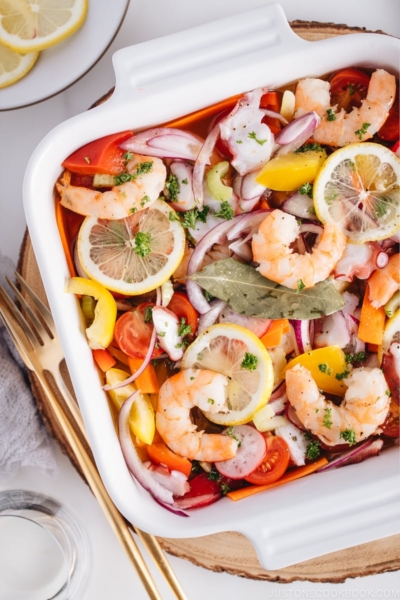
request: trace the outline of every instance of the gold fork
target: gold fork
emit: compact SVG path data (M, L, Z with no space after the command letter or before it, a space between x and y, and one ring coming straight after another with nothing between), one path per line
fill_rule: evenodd
M108 503L113 507L111 518L117 514L118 528L123 525L127 530L127 523L112 503L102 483L92 458L77 435L49 384L45 374L45 370L50 372L54 379L70 412L80 434L87 443L87 438L80 411L69 391L60 372L60 363L64 358L51 313L41 300L18 273L15 273L17 280L29 296L46 326L39 320L15 285L6 277L7 281L31 322L31 326L6 291L0 285L0 313L27 367L35 372L48 397L54 413L61 426L84 473L94 494L104 509L104 498L99 499L92 485L93 473L87 474L88 468L90 472L95 471L95 488L100 487L101 496L106 495L107 515L110 520ZM178 600L186 600L186 596L181 587L156 538L132 526L136 532L169 585ZM160 598L152 580L151 576L130 533L128 540L125 534L115 530L115 522L113 527L131 559L135 557L134 564L151 598Z

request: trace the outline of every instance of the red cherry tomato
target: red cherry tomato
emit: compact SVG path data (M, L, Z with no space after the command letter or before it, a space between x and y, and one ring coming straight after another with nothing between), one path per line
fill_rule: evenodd
M289 464L290 458L290 452L287 443L281 438L277 436L268 436L266 439L267 450L264 459L254 472L244 478L245 480L253 484L260 485L265 485L277 481L285 472Z
M175 292L171 300L168 305L168 309L175 313L179 319L184 318L186 322L191 328L191 335L195 334L197 330L198 318L199 316L197 312L191 304L186 294L181 292Z
M149 347L151 337L153 330L153 323L145 321L146 315L146 309L155 306L151 303L143 303L134 310L125 313L116 321L114 332L114 339L118 346L124 353L133 358L143 358L146 354ZM155 348L151 357L156 357L162 355L163 349Z
M260 108L271 110L276 112L280 112L280 104L279 97L277 92L271 91L273 92L268 92L261 97L260 104ZM268 126L274 135L278 133L281 129L281 122L276 118L268 116L265 116L262 121L264 123Z
M393 141L397 140L400 136L400 129L399 98L399 89L397 86L395 101L389 112L389 116L387 118L385 122L378 132L378 136L382 139L388 141Z
M383 434L387 436L392 438L396 438L400 436L400 407L396 402L392 401L391 403L389 412L385 422L382 427Z
M370 76L360 69L349 68L338 72L332 78L330 83L331 99L331 106L338 105L338 111L342 108L348 110L353 107L357 107L361 106L361 101L366 97L370 80Z
M62 164L62 166L72 172L87 175L93 175L97 173L103 173L112 175L116 175L124 171L125 167L123 157L124 151L119 148L119 144L133 135L133 131L126 131L109 135L94 141L82 147L69 156Z
M400 140L399 140L392 146L391 150L396 154L399 156L400 142Z

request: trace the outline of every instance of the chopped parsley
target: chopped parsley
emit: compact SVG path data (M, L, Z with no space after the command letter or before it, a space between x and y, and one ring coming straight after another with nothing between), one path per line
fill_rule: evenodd
M345 355L345 359L346 363L360 362L364 362L366 359L366 353L363 351L356 353L346 353Z
M208 479L211 481L215 481L219 482L221 478L221 476L214 466L213 466L211 470L207 475L207 479Z
M311 440L307 446L306 451L306 458L309 460L315 460L319 457L320 453L320 442L317 440Z
M132 214L135 214L137 212L137 208L136 207L132 207L129 212Z
M340 432L340 438L345 440L345 441L349 443L350 446L355 444L357 443L356 436L354 429L344 429L346 430Z
M169 200L174 201L176 201L180 190L180 185L179 187L178 179L175 175L171 174L170 174L165 184L165 188L166 188Z
M233 439L238 442L238 448L241 447L242 443L233 433L233 426L230 426L227 431L227 435Z
M333 423L331 417L332 410L329 408L325 408L324 410L324 414L323 425L329 429L331 429Z
M230 493L231 489L228 484L224 483L226 482L221 482L220 484L220 488L223 496L225 496L229 491Z
M321 372L325 374L330 375L332 374L332 368L329 367L327 363L321 363L323 364L319 364L318 367Z
M363 139L363 137L367 132L367 130L371 124L366 122L362 124L362 127L354 132L357 137L361 140Z
M236 143L241 144L243 143L243 141L239 139L236 141Z
M312 198L313 186L310 182L303 184L298 190L299 194L303 195L307 195L310 198Z
M225 201L221 202L220 210L214 213L215 218L216 217L221 218L228 220L232 219L234 215L234 211L232 207L230 205L228 201Z
M151 241L151 234L143 232L138 232L135 237L135 245L134 250L137 255L143 258L145 258L151 251L150 245Z
M129 151L128 151L124 153L122 157L125 162L126 163L133 159L133 153Z
M252 371L256 369L258 364L258 358L254 355L248 352L246 352L241 364L240 367L247 370Z
M85 156L84 159L88 164L91 164L90 158L87 156Z
M202 472L202 469L199 463L200 462L196 460L192 460L191 474L193 474L194 475Z
M248 134L248 137L252 139L258 143L258 144L262 146L263 145L268 141L267 139L261 140L256 137L256 133L253 131Z
M208 398L207 402L211 404L212 405L214 405L215 404L215 400L211 398Z
M192 327L186 323L186 321L185 317L182 317L178 328L178 333L179 337L184 337L188 335L192 334Z
M165 337L166 333L167 332L160 332L157 334L159 337L163 337L161 338Z
M350 84L348 90L349 90L349 94L350 96L354 95L355 89L353 84Z
M137 176L148 173L152 170L153 161L149 161L147 162L139 163L136 168L136 172L132 173L125 172L115 176L115 185L117 186L130 181L135 180Z
M206 290L204 290L204 295L207 301L208 302L210 302L213 298L214 300L214 296L213 296Z
M197 220L202 221L200 222L206 223L207 216L210 209L207 205L201 211L196 207L193 209L185 212L181 223L184 228L188 228L195 229Z
M169 221L179 221L180 223L180 219L178 215L173 211L172 210L169 214Z
M301 292L306 286L305 285L303 281L301 279L297 281L297 293Z
M124 172L119 175L115 176L115 185L117 186L130 181L135 178L135 175L132 175L126 172Z
M150 202L150 197L147 195L145 195L142 199L140 203L143 208L145 204L149 202Z
M188 185L188 179L186 178L184 179L183 180L182 178L181 183L186 185L187 183Z
M387 389L385 393L388 397L391 397L392 395L391 391L389 390L391 389Z
M152 315L153 307L151 306L147 306L145 310L144 320L146 323L152 321Z
M332 108L329 108L327 111L327 121L335 121L336 119L336 117Z
M349 374L351 372L346 369L341 373L337 373L335 376L335 378L339 381L343 381L341 380L346 379Z
M323 149L318 143L314 142L315 143L309 143L305 144L293 152L296 153L302 153L312 151L323 151Z
M153 165L153 161L146 161L148 162L144 162L137 165L136 170L136 175L140 175L145 174L151 172Z

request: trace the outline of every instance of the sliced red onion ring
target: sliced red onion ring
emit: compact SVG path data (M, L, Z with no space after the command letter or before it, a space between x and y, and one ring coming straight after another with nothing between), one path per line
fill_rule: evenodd
M245 316L238 313L234 311L228 306L224 308L219 317L219 323L232 323L244 327L249 330L253 332L257 337L261 338L267 332L271 325L272 320L262 318Z
M258 172L251 172L242 177L242 176L237 175L234 180L233 187L235 192L239 198L239 206L243 212L250 212L258 202L262 196L267 198L272 194L272 190L268 190L262 185L257 182L256 179Z
M144 465L151 473L153 478L165 488L170 491L171 491L174 496L182 496L191 490L188 482L187 477L184 473L174 470L169 470L165 465L155 465L148 461Z
M209 160L219 136L220 131L218 123L212 129L203 144L197 156L193 172L193 190L195 201L198 207L202 207L203 203L203 182L206 163L209 164Z
M323 232L323 228L322 225L319 225L311 223L303 223L300 227L300 233L309 233L316 234L317 236L316 243L318 243L319 239Z
M295 119L281 130L275 137L275 143L281 147L276 151L276 156L283 155L293 151L300 147L310 138L321 121L321 119L315 111L312 111L301 116Z
M298 354L302 354L309 351L313 349L312 348L314 333L314 328L312 320L290 320L290 324L292 325L294 333L296 347Z
M342 454L318 470L317 472L327 471L351 464L359 463L368 458L379 454L383 444L383 440L377 439L373 440L369 439L362 444Z
M153 329L146 356L145 356L142 364L136 372L129 377L123 381L112 385L108 384L102 387L104 391L108 391L120 388L134 382L143 372L149 363L151 359L154 348L156 342L157 332L154 326ZM161 293L160 288L156 288L156 306L160 306L161 302Z
M260 108L261 111L267 116L278 119L278 120L286 126L289 122L279 113L268 109Z
M253 256L252 251L250 247L247 243L242 240L236 240L228 246L230 250L243 260L248 263L248 262L252 261Z
M287 402L285 408L285 417L296 427L301 431L305 432L307 430L306 429L297 416L293 407L290 403L291 402Z
M221 497L221 493L212 493L208 494L204 494L204 495L185 498L178 498L175 502L175 506L184 509L191 509L198 508L210 505L216 501ZM189 515L184 514L188 517Z
M219 317L221 313L227 305L227 303L221 300L217 299L213 299L209 304L210 310L200 316L198 323L198 335L200 334L209 327L215 324Z
M287 402L288 402L286 394L286 382L283 380L273 392L270 398L269 403L274 411L275 415L281 415L284 413Z
M240 215L232 220L232 226L227 235L227 239L230 241L236 240L243 231L250 231L255 228L257 228L260 224L265 218L270 211L271 210L260 210Z
M314 213L314 209L313 200L306 194L300 194L296 192L282 203L280 207L281 210L294 216L304 219L309 219L313 221L318 221L318 219Z
M219 242L222 237L226 235L229 230L239 221L245 217L245 215L240 215L229 221L224 221L215 227L204 236L197 245L191 257L188 265L187 276L189 277L199 270L202 264L205 254L214 244ZM197 311L201 314L207 313L210 309L210 304L206 301L201 288L197 283L187 278L186 285L186 289L191 303Z
M153 476L152 472L145 467L137 453L131 438L129 426L129 417L132 406L136 398L141 392L137 391L124 402L120 411L118 422L119 438L122 452L129 471L142 487L148 491L157 501L163 505L168 505L170 510L175 511L173 494L156 480ZM180 516L190 516L184 514ZM180 514L179 510L176 514Z
M120 148L140 154L163 158L175 158L186 159L195 161L199 153L202 146L202 141L194 135L180 129L159 127L161 128L152 128L136 134L121 144Z
M341 311L339 311L324 318L322 331L315 336L314 344L315 348L320 348L335 345L343 349L347 347L351 340L347 321Z

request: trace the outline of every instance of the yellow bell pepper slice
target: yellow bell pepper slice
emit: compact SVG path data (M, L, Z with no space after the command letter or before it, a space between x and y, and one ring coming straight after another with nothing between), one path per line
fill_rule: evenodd
M114 327L117 315L117 308L115 300L111 293L103 286L99 283L95 281L79 277L72 277L66 285L65 292L80 295L85 295L94 297L97 301L95 309L95 317L91 326L86 329L86 333L89 343L90 349L105 349L110 345L113 339L114 331Z
M257 176L256 181L270 189L277 191L293 191L297 190L303 185L314 180L320 168L327 158L325 151L311 151L302 153L289 153L268 161Z
M131 433L135 436L142 442L149 445L153 442L155 431L155 412L151 401L147 394L140 393L136 398L132 406L129 417L129 425ZM133 383L114 390L107 391L111 399L115 408L119 412L123 404L136 390L136 385ZM111 368L106 373L106 384L113 385L125 380L130 375L123 370L115 368Z
M309 370L319 389L338 396L344 396L347 387L344 382L348 367L343 350L337 346L330 346L324 348L313 350L305 353L291 360L287 365L284 372L299 364L303 366Z

